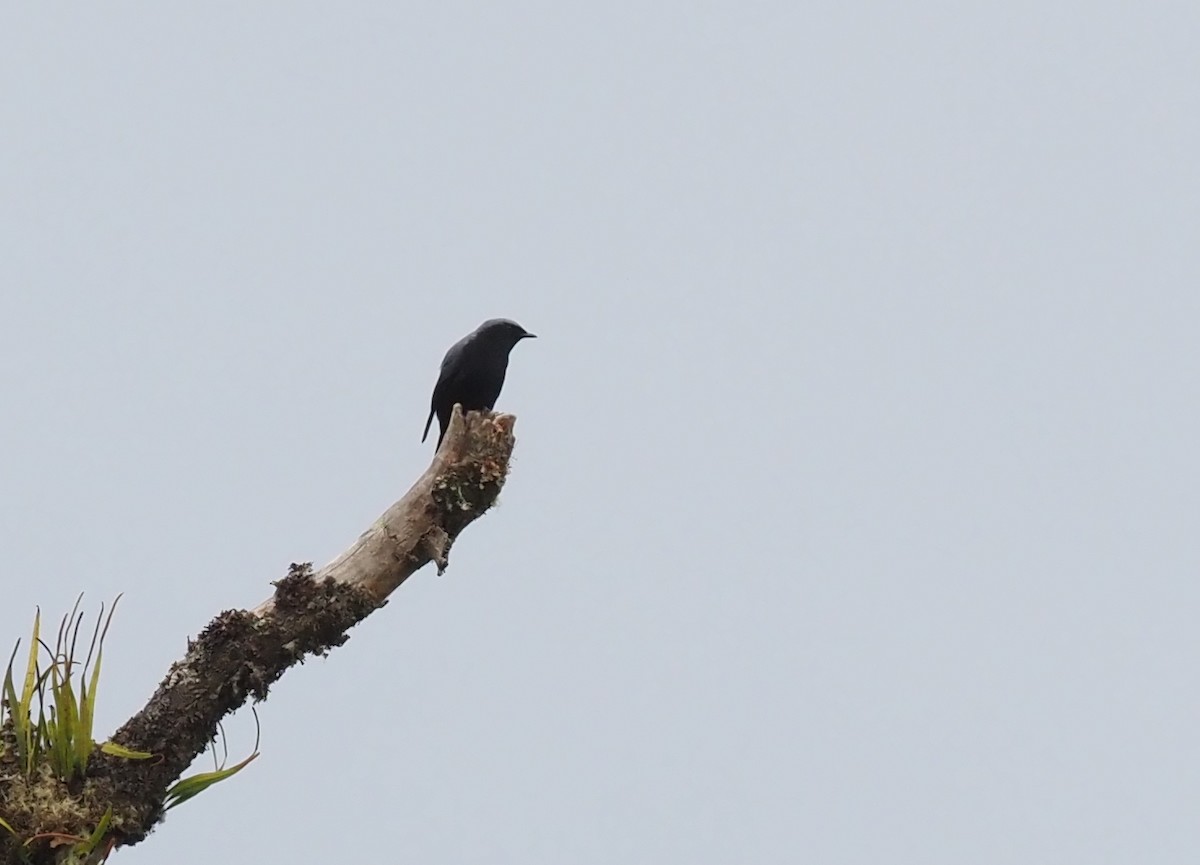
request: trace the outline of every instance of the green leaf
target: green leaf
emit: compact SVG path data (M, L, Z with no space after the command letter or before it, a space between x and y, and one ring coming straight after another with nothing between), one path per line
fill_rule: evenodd
M15 837L18 836L16 832L10 824L2 818L0 818L0 826L6 830Z
M164 798L164 810L168 810L193 797L213 785L234 775L260 755L257 751L245 760L235 766L213 772L199 773L179 781L168 790Z
M61 674L59 661L51 667L52 691L54 702L54 723L51 728L52 734L50 742L52 767L60 778L65 781L74 776L77 766L74 759L76 751L76 741L78 737L79 717L78 707L69 673L69 658L65 666L67 674Z
M86 856L92 852L102 841L111 821L112 815L112 807L109 806L93 833L84 841L75 846L74 851L77 855Z
M136 760L142 760L154 757L152 753L130 749L110 741L103 743L100 747L101 751L110 755L127 759Z
M17 716L18 701L13 680L13 666L19 647L19 639L11 657L7 668L3 685L3 696L6 713L11 720L18 740L18 747L22 744L22 736L21 732L23 728L20 720Z
M94 711L101 665L102 650L97 654L88 685L81 675L79 705L79 727L75 741L75 761L81 774L86 771L88 761L95 744L92 738Z
M49 713L40 712L36 723L31 734L35 745L34 752L39 756L44 749L46 743L51 741L51 735L49 724L53 722L53 707Z
M37 668L37 651L39 643L40 623L40 608L36 614L23 688L18 710L23 718L28 716L38 681Z
M35 742L29 723L30 710L33 697L37 689L38 682L37 667L37 655L40 631L40 607L36 613L27 666L22 692L17 708L18 723L25 729L26 751L24 755L27 775L32 773L35 755Z

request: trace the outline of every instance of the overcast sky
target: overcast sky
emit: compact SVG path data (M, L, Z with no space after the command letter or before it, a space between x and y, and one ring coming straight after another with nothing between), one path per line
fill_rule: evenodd
M243 775L183 806L120 863L393 861L428 863L819 863L823 864L1194 863L1200 846L1200 583L1196 344L1200 313L1200 6L1101 3L406 3L6 4L0 18L0 529L0 641L27 634L35 606L57 618L83 590L88 610L124 592L108 645L97 732L105 736L142 704L186 643L221 609L258 604L291 562L331 560L421 473L432 453L419 439L442 352L487 317L510 316L541 337L516 347L499 407L518 415L516 459L499 507L463 534L444 578L423 570L330 656L289 672L260 709L263 754ZM233 758L254 748L254 719L243 710L226 727Z

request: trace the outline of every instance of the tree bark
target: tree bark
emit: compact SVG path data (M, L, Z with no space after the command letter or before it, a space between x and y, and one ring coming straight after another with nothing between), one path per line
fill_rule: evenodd
M324 655L347 640L347 630L386 603L386 598L417 570L432 560L443 574L451 547L460 532L493 505L504 483L514 442L512 415L471 412L465 417L456 405L445 439L427 470L407 492L334 561L314 572L310 565L293 565L270 597L252 611L228 610L218 615L190 645L184 657L173 664L149 702L114 734L111 741L130 749L155 754L153 760L130 760L94 751L85 779L67 785L38 770L28 780L15 764L12 746L0 760L0 814L24 839L45 833L87 837L111 805L112 816L105 846L139 843L162 818L165 792L216 737L218 721L250 700L260 701L283 672L309 655ZM66 847L51 847L48 837L25 848L34 863L64 861ZM14 838L0 828L0 861L19 861Z

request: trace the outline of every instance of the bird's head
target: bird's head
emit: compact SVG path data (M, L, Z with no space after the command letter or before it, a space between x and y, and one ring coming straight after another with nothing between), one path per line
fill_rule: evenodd
M535 338L536 335L527 331L520 325L514 321L507 319L491 319L480 325L476 332L479 338L496 345L500 345L510 349L523 339L528 338Z

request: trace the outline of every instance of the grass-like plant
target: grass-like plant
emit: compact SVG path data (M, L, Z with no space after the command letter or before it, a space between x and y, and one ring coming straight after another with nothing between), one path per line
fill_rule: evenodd
M68 785L86 778L88 763L97 747L107 754L126 759L141 760L153 758L154 754L133 750L109 741L98 746L93 737L93 725L103 657L103 647L119 596L106 616L102 605L84 660L79 661L79 634L84 616L78 611L82 594L69 614L61 620L53 648L42 639L40 609L36 614L19 691L15 674L20 645L19 639L8 662L0 698L0 734L0 759L5 757L6 740L14 746L17 765L29 784L48 769L56 780ZM21 840L21 851L27 851L32 843L44 839L56 846L69 844L72 861L93 861L111 851L112 841L102 848L113 816L111 807L85 835L63 832L42 833ZM175 783L165 794L164 809L170 809L241 770L258 756L258 735L252 755L238 764L188 776ZM0 829L19 839L19 833L9 821L0 816Z
M19 763L27 777L32 777L36 767L45 761L59 780L67 782L83 777L95 746L92 734L95 707L102 663L103 645L117 602L113 604L106 618L102 607L83 663L78 660L78 635L84 616L78 609L82 594L70 613L62 618L53 649L42 640L40 609L36 614L21 690L18 695L13 676L13 669L20 647L18 642L10 659L3 685L3 720L11 726ZM39 661L39 649L49 655L48 667L43 670ZM37 713L32 712L35 696L37 701Z

